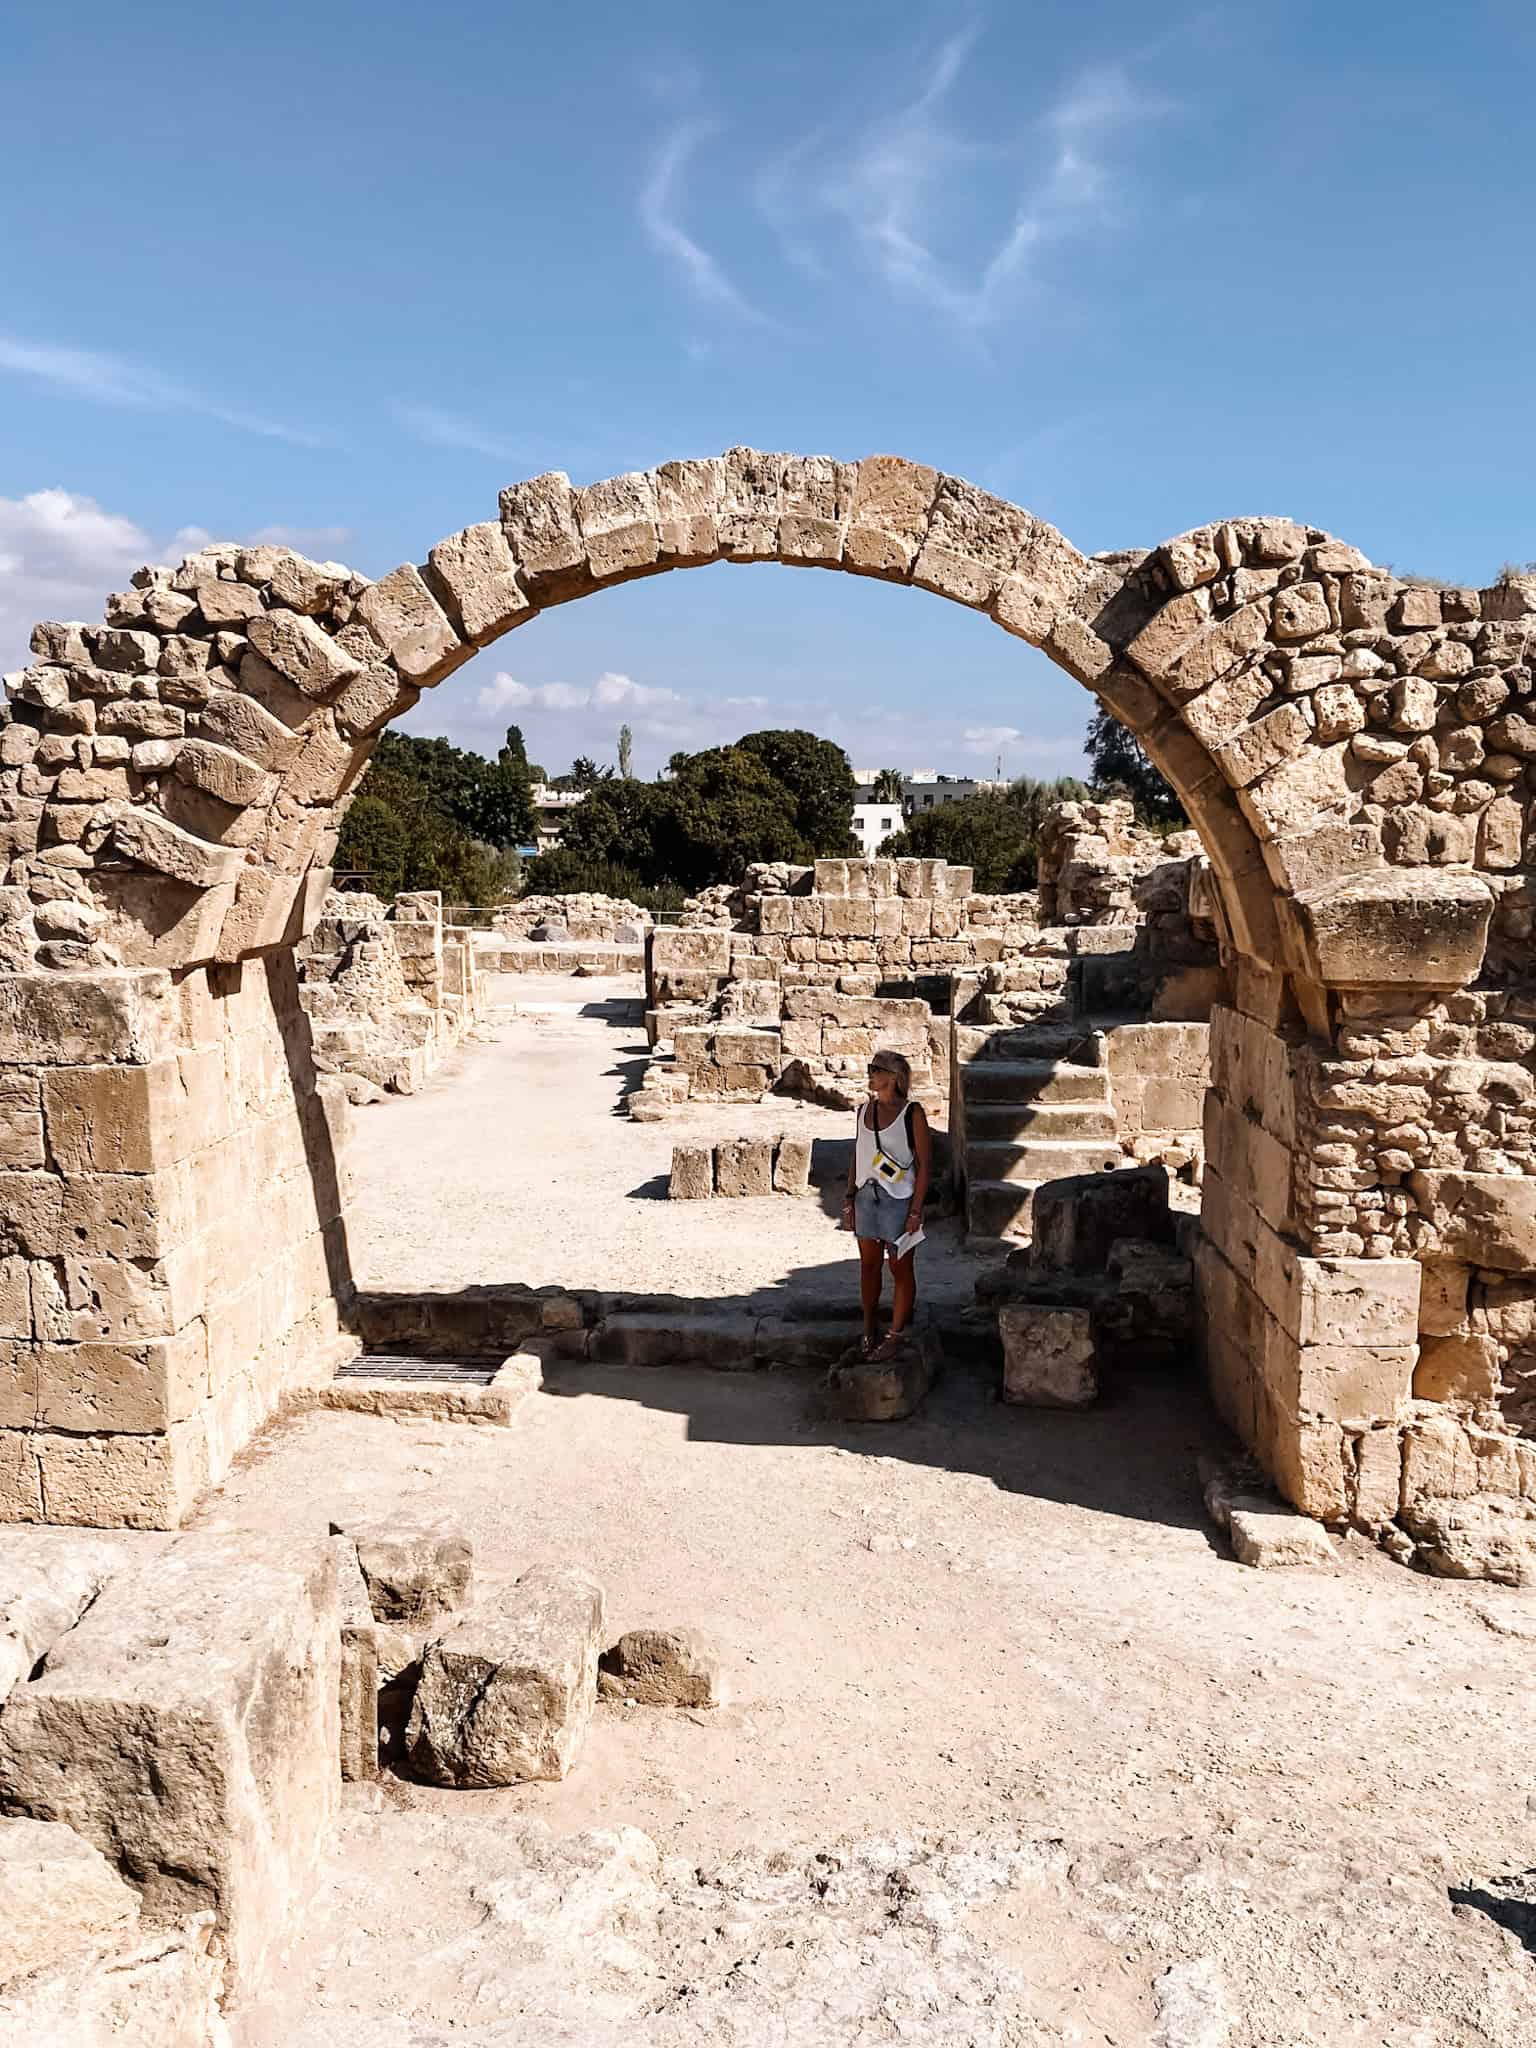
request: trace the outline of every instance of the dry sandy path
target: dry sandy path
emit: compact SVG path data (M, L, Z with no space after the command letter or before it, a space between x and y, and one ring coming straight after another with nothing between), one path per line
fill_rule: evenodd
M620 1107L646 1056L639 980L498 976L505 1004L490 1021L494 1042L465 1044L414 1097L388 1100L355 1113L350 1245L360 1285L397 1292L516 1282L683 1294L767 1307L786 1294L857 1302L857 1265L851 1239L837 1228L838 1194L684 1203L664 1199L673 1144L788 1131L814 1140L814 1172L835 1174L851 1137L852 1115L777 1098L749 1105L699 1105L662 1124L635 1124ZM959 1250L957 1226L937 1223L920 1257L928 1297L970 1297L976 1268Z

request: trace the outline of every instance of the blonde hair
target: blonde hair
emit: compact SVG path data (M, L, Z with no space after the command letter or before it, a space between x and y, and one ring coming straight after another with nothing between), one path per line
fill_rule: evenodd
M911 1093L911 1072L908 1060L898 1052L891 1050L882 1050L874 1053L868 1064L871 1071L878 1070L891 1073L895 1079L900 1096L906 1099Z

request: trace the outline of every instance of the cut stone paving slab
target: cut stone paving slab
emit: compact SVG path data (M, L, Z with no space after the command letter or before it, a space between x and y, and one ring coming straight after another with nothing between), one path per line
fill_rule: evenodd
M441 1526L414 1525L404 1521L385 1520L333 1526L333 1534L353 1539L374 1618L422 1629L467 1604L473 1568L473 1547L465 1537Z
M531 1779L561 1779L569 1772L586 1734L594 1703L603 1603L602 1589L581 1570L541 1566L516 1579L489 1582L452 1629L427 1645L405 1742L412 1771L435 1783L473 1787L508 1785Z

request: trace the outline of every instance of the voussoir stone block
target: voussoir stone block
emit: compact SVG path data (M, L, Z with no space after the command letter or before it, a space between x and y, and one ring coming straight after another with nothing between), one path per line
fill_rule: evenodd
M575 493L575 511L592 576L599 583L638 574L657 564L659 550L656 497L651 477L644 473L627 473L587 487Z
M659 549L658 559L667 566L685 566L714 560L720 552L718 520L724 485L724 466L721 457L667 462L652 472L656 500Z
M1001 1308L999 1322L1004 1351L1002 1397L1007 1403L1052 1408L1081 1408L1092 1404L1098 1397L1098 1367L1090 1309L1064 1308L1031 1303L1012 1303Z
M473 1569L473 1549L470 1540L451 1530L390 1519L333 1525L333 1533L352 1539L375 1619L421 1628L465 1606L468 1601Z
M469 526L430 549L428 561L444 592L465 639L481 644L533 615L533 608L518 579L514 560L500 522L488 521Z
M937 470L893 456L880 455L863 459L856 466L843 549L843 565L854 572L888 580L906 581L925 536L940 480Z
M504 489L500 495L501 525L523 581L536 603L559 602L591 587L591 574L575 508L575 494L565 472L550 472Z
M416 567L407 563L368 588L358 600L355 615L391 659L401 675L414 682L436 681L448 658L457 651L468 655L453 627L436 602Z
M260 1988L264 1966L309 1893L337 1803L339 1624L334 1558L326 1543L202 1532L177 1538L148 1563L116 1574L76 1627L55 1645L42 1676L14 1691L0 1719L0 1796L9 1810L68 1824L100 1850L139 1889L145 1922L169 1927L206 1908L216 1913L215 1948L226 1958L228 1990L246 1996Z
M246 632L251 645L275 670L307 698L324 699L334 694L359 671L360 662L307 615L287 610L273 610L250 619Z
M580 1570L540 1567L518 1578L491 1582L450 1632L427 1644L406 1739L410 1767L433 1783L483 1787L562 1778L570 1771L590 1722L595 1693L604 1596L597 1583Z

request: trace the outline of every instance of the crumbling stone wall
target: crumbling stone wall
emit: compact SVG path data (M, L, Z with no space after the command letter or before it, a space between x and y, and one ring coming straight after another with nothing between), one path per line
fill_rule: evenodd
M403 892L390 908L371 894L329 892L320 919L298 950L301 1005L311 1020L315 1069L350 1077L347 1093L354 1103L376 1100L384 1092L410 1094L485 1015L482 982L470 931L443 926L439 892Z
M1404 584L1320 530L1282 519L1241 518L1202 527L1152 550L1087 557L1033 515L934 469L881 455L855 463L742 449L575 488L558 472L509 486L494 518L466 528L376 583L275 547L210 546L173 568L141 570L98 624L44 623L34 633L35 662L10 680L0 743L0 1014L34 1020L59 1003L118 1014L146 969L186 979L250 959L282 959L319 912L339 820L381 730L480 648L548 608L631 577L717 560L812 564L916 586L979 610L1065 667L1129 728L1180 795L1212 866L1214 915L1238 1013L1287 1048L1282 1078L1292 1090L1292 1200L1272 1218L1294 1257L1321 1269L1339 1255L1318 1247L1360 1238L1358 1286L1376 1307L1339 1327L1391 1326L1401 1268L1460 1261L1518 1288L1536 1271L1523 1193L1536 1174L1518 1147L1473 1143L1464 1167L1381 1165L1409 1144L1351 1148L1358 1165L1308 1163L1313 1066L1359 1065L1364 1086L1400 1057L1417 1063L1382 1079L1473 1103L1478 1131L1501 1137L1503 1077L1463 1086L1466 1056L1441 1049L1433 1014L1455 1031L1523 1020L1536 901L1530 888L1536 580L1511 576L1484 590ZM1317 1482L1318 1409L1280 1340L1265 1383L1291 1497L1335 1513L1341 1487ZM14 1179L2 1226L31 1261L62 1262L73 1250L47 1157ZM1454 1499L1462 1467L1498 1481L1482 1493L1509 1502L1520 1440L1501 1425L1494 1456L1444 1403L1432 1419L1461 1446L1440 1493L1403 1474L1399 1505ZM1429 1047L1357 1061L1355 1022L1430 1021ZM46 1342L18 1308L12 1323L11 1395L26 1409ZM1374 1380L1359 1402L1367 1440L1412 1432ZM26 1032L12 1039L19 1119L44 1055ZM122 1366L117 1348L86 1374L104 1408ZM314 1086L297 1057L287 1114L301 1124ZM1212 1236L1203 1271L1244 1279ZM260 1186L247 1150L237 1200L248 1211ZM1251 1171L1238 1139L1222 1138L1235 1174ZM1353 1334L1334 1342L1368 1353L1378 1340Z
M549 928L576 942L598 942L637 947L654 920L651 912L627 899L615 899L601 893L571 892L561 894L525 896L496 908L491 929L513 940L527 940L541 927Z

